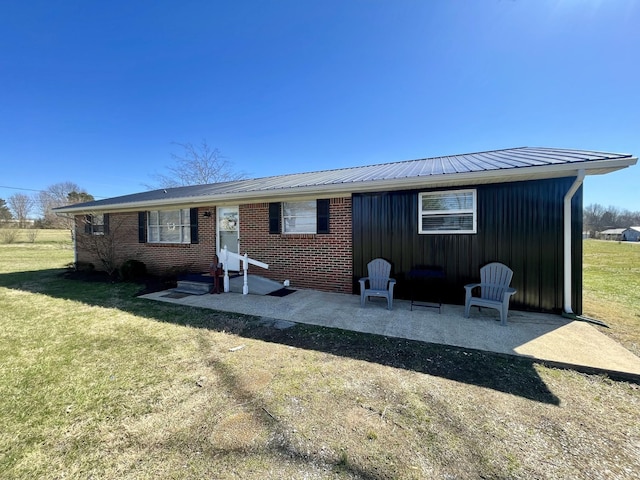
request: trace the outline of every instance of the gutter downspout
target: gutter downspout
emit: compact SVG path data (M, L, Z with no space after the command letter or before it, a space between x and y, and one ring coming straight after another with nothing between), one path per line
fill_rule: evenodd
M576 316L572 310L572 268L571 227L572 220L571 209L571 202L576 192L583 183L585 176L585 169L580 169L574 182L565 195L564 200L564 213L563 217L564 221L564 284L563 307L563 313L572 316Z

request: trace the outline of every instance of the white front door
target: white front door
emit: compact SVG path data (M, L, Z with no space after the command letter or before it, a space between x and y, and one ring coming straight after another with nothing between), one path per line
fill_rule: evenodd
M217 207L217 248L219 252L226 246L228 251L239 254L239 210L237 206L231 207ZM232 271L240 271L240 263L239 259L233 258L229 258L226 268ZM219 253L219 259L222 261L222 255Z

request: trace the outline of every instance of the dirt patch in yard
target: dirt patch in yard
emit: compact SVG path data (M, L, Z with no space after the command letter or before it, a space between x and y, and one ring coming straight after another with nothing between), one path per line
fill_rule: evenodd
M223 314L209 317L210 328L240 335L245 348L233 352L214 346L211 367L217 370L223 363L226 388L236 392L238 407L260 419L260 427L252 426L254 432L272 431L268 440L258 440L248 448L265 448L275 453L285 464L302 459L316 469L328 469L338 478L370 479L477 478L633 478L640 468L640 394L637 384L614 381L606 377L544 367L525 359L304 325L282 331L252 322L226 321Z
M76 309L90 309L96 319L89 338L94 346L83 351L88 361L98 354L110 359L122 359L121 370L99 379L109 385L112 377L125 380L137 374L140 379L126 393L122 416L108 417L99 427L81 428L64 440L70 452L81 451L77 461L60 454L67 466L54 468L54 472L72 471L74 461L97 468L96 478L118 477L229 478L258 479L292 478L369 480L443 478L635 479L640 469L640 392L636 383L541 366L529 359L300 324L281 330L259 318L134 299L132 286L117 284L109 287L85 285L63 296L79 300ZM85 318L94 318L78 311L77 327L83 336ZM65 323L56 339L68 339L69 322ZM87 301L100 302L94 309ZM96 418L90 410L87 419Z

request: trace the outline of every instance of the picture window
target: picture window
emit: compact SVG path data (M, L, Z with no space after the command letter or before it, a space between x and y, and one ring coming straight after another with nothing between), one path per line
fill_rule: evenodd
M166 210L152 211L148 212L148 243L191 243L191 235L190 208L177 210Z

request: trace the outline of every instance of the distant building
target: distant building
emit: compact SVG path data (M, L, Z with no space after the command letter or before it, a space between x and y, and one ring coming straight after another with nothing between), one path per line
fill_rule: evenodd
M0 221L0 225L1 225L20 228L32 228L36 222L32 219L25 219L21 221L16 219L12 219L10 220L4 220Z
M611 240L618 241L622 240L622 236L626 229L622 228L616 228L612 229L608 229L597 233L597 238L604 240Z
M627 241L633 241L635 242L640 241L640 226L633 226L635 227L630 227L624 230L622 234L622 240Z

